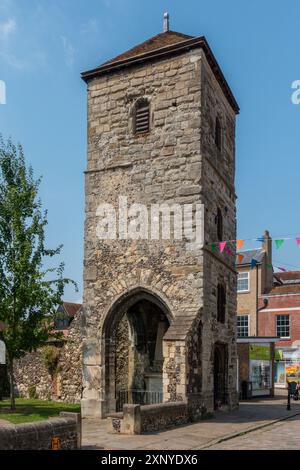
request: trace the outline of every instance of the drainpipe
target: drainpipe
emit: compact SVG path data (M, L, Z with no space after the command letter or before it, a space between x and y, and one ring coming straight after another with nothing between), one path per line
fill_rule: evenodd
M257 309L257 337L258 335L258 321L259 315L258 315L260 311L261 311L268 307L269 301L268 297L263 299L264 305L262 307L258 308Z
M258 336L258 265L256 265L256 336Z

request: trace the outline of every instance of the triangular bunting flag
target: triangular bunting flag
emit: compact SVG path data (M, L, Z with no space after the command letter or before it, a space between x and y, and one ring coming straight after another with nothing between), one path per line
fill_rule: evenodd
M244 255L239 253L237 254L238 264L242 264L244 257Z
M215 252L215 249L216 247L214 243L211 243L211 246L210 244L212 252Z
M262 237L259 237L255 240L261 242L262 242L266 241L265 240L264 236L260 236Z
M257 266L257 260L253 258L251 261L251 269L252 269Z
M266 267L270 269L273 269L273 265L271 264L267 264Z
M245 240L237 240L236 242L236 246L238 251L241 249L245 242Z
M231 253L232 255L232 251L231 248L227 248L226 253L230 255Z
M296 238L295 240L296 240L297 245L300 245L300 238Z
M282 244L283 246L284 240L285 239L278 239L274 241L276 242L275 243L276 249L277 249L281 248Z
M286 272L286 269L282 267L279 267L277 268L283 272Z
M219 242L219 245L220 253L224 253L223 252L225 248L227 243L226 241L221 241L223 242Z

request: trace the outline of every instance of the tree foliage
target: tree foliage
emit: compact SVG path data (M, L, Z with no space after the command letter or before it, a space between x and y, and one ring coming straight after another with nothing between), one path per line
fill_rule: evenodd
M42 210L42 206L38 194L40 179L35 180L31 166L27 168L23 151L21 146L15 146L10 140L5 144L1 138L0 143L0 320L5 323L6 329L0 333L0 338L5 342L11 378L13 389L13 360L22 357L28 352L35 350L51 336L52 319L58 305L61 304L66 283L75 283L69 279L63 278L64 264L60 263L57 267L45 269L44 265L47 258L52 258L61 253L62 245L54 249L45 248L45 228L47 224L47 212Z
M44 364L51 377L54 377L55 373L57 373L59 368L59 364L60 352L58 348L54 346L48 345L43 348L42 352L42 356Z

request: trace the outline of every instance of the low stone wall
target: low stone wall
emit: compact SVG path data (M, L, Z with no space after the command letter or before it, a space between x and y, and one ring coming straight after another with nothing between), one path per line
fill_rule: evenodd
M142 433L158 431L164 429L175 426L186 424L189 420L187 402L176 402L172 403L165 403L153 405L141 406L141 431Z
M171 427L186 424L189 420L188 406L186 402L175 402L171 403L166 403L144 406L127 404L123 406L123 413L115 413L107 417L108 432L112 433L129 434L140 434L150 432L154 432Z
M50 345L59 352L59 359L57 367L57 373L53 376L51 376L45 365L43 358L43 348L39 349L38 351L26 354L23 358L15 361L15 376L16 392L19 397L30 398L30 389L34 389L36 393L36 397L43 400L57 400L72 403L80 403L82 392L82 343L81 320L81 312L79 312L72 322L69 328L67 337L64 337L62 341L51 344L47 343L48 347Z
M17 425L5 424L0 426L0 450L52 450L52 438L59 437L59 447L63 450L73 450L81 448L81 419L80 414L63 412L60 417L54 418L44 421Z

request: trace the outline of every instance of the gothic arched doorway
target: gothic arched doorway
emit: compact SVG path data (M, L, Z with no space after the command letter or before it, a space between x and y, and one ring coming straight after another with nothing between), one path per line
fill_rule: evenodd
M148 291L140 290L132 293L114 306L110 313L104 329L105 343L105 398L107 412L121 411L124 403L131 403L148 404L163 402L163 385L162 381L163 359L163 338L170 324L171 319L169 311L164 303Z
M214 408L216 409L220 407L221 405L226 404L227 398L227 346L224 344L216 343L214 349Z

